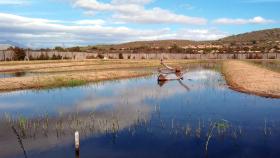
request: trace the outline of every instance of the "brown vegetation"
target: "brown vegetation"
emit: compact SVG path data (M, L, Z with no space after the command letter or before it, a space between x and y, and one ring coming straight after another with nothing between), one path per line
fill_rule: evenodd
M75 86L85 84L89 82L126 78L144 76L152 74L152 68L160 66L160 61L156 60L94 60L74 61L68 60L60 63L59 61L48 61L10 62L4 62L0 63L0 73L3 72L9 73L18 72L35 73L34 75L28 76L17 77L7 78L0 78L0 91L6 91L22 89L47 88L65 86ZM186 60L171 60L165 62L170 65L177 66L181 66L185 64L196 62L200 62L202 61Z
M150 74L152 74L148 72L120 70L121 71L111 71L95 72L81 73L77 72L73 73L68 73L52 75L36 76L30 76L22 77L8 78L0 79L0 91L7 91L23 89L32 89L49 88L67 86L76 86L85 84L89 82L103 81L107 80L111 80L125 78L136 77L145 76Z
M247 63L243 61L225 61L223 64L223 73L225 76L227 82L230 87L235 90L242 92L255 94L261 96L267 97L280 98L280 73L264 68Z

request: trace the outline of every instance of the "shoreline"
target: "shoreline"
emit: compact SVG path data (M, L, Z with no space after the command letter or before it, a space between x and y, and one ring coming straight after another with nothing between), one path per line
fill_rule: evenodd
M125 71L121 70L119 71L108 71L96 72L84 74L76 73L56 75L48 75L39 77L37 76L20 77L14 78L7 78L0 80L0 93L9 92L19 90L36 90L47 89L67 87L75 87L97 82L104 81L116 80L133 78L142 77L148 76L154 74L151 72Z
M222 65L222 74L223 74L228 85L230 89L244 93L251 94L263 97L270 98L280 98L280 73L275 72L270 70L266 68L264 68L244 62L245 61L234 61L230 60L232 61L224 61Z
M25 61L19 62L0 63L0 73L16 73L17 71L22 72L27 74L30 73L33 75L26 75L18 77L14 77L0 78L0 93L3 92L20 90L31 89L60 88L58 87L72 87L76 86L85 85L89 83L96 82L120 79L132 78L145 76L152 75L156 69L156 68L161 66L160 61L158 60L82 60L80 61L66 60L61 62L57 61L49 62L51 61ZM193 63L199 63L206 62L203 60L166 60L167 64L174 67L181 67Z

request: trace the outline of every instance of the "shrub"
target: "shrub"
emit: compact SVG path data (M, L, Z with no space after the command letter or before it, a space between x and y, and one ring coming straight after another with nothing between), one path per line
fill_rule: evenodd
M15 47L16 48L12 48L13 52L13 59L16 60L24 60L26 55L26 54L25 50L21 48Z
M55 50L61 52L65 51L64 48L58 46L54 48Z
M97 58L102 59L104 59L104 55L103 54L99 54L98 53Z
M80 46L79 48L78 46L76 47L69 48L67 49L71 52L81 52Z
M38 60L49 60L49 58L47 54L43 53L42 52L38 58Z
M124 59L124 57L122 53L119 53L119 59Z
M60 55L52 54L54 55L50 58L53 60L57 60L62 59L62 56Z

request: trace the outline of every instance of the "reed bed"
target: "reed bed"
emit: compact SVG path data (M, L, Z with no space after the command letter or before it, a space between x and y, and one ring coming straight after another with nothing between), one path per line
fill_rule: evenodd
M250 127L240 124L236 124L224 119L212 119L210 118L206 120L200 119L186 119L171 117L162 119L158 114L158 110L153 112L151 118L147 117L142 111L138 111L137 114L130 124L126 124L118 112L113 112L105 117L98 112L82 113L61 114L57 116L50 117L47 113L35 118L26 118L23 116L12 116L7 114L1 119L4 124L8 124L13 130L21 146L23 146L22 141L28 140L30 141L43 138L54 137L61 138L74 135L75 131L79 131L82 138L84 139L88 137L104 135L111 135L115 142L117 134L125 132L132 136L145 133L154 135L156 137L164 135L172 136L183 139L196 139L204 143L204 152L209 151L209 145L212 140L223 139L237 140L241 138L250 136L252 131L256 134L262 136L269 137L280 132L279 126L280 122L270 121L266 119L258 124L258 126Z

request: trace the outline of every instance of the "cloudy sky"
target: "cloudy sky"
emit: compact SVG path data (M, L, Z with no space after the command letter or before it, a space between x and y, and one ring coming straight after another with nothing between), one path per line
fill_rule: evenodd
M42 47L65 46L117 43L139 40L178 39L201 40L207 40L218 39L229 35L262 29L275 28L279 27L280 21L280 0L213 0L209 1L203 0L0 0L0 41L10 40L34 48Z

